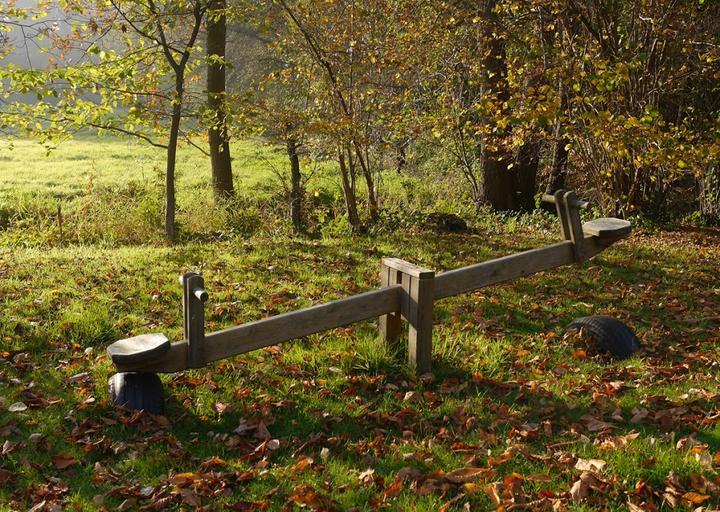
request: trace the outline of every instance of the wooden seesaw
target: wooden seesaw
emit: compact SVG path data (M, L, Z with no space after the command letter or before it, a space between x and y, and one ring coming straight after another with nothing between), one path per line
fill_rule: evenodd
M555 204L560 222L563 241L557 243L437 274L433 271L396 258L383 258L381 265L379 289L303 309L282 314L207 334L204 328L204 304L208 298L202 276L195 273L186 273L179 279L183 288L184 340L172 344L162 333L146 334L118 341L108 346L107 351L118 372L109 381L111 398L115 403L156 413L163 412L163 395L158 373L172 373L193 368L201 368L215 361L357 322L378 317L381 342L394 344L400 336L403 318L408 324L408 364L420 373L431 371L433 310L434 301L572 263L581 263L632 233L629 221L613 218L601 218L582 224L578 210L587 206L586 202L578 200L573 192L560 190L553 195L545 195L543 200ZM604 340L609 350L625 356L638 348L637 340L630 330L617 320L607 317L586 317L573 323L585 327Z

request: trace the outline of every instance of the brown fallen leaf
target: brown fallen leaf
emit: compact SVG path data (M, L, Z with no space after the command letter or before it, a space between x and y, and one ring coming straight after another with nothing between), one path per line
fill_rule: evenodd
M69 454L60 454L52 457L52 461L54 465L57 469L65 469L79 462L71 455Z
M611 429L616 428L614 424L600 420L590 415L585 415L580 419L585 422L586 427L588 431L593 432L597 432Z
M188 488L183 488L180 492L184 503L192 507L196 508L201 506L201 499L192 489Z
M191 472L187 472L183 473L175 474L167 480L170 484L179 486L180 487L186 486L192 484L194 480L199 479L198 474Z
M291 470L293 474L304 471L310 467L311 467L314 461L311 457L303 456L299 460Z
M575 469L582 471L592 471L598 473L602 473L606 465L606 461L599 459L585 459L579 458L575 465Z
M486 485L485 491L489 498L490 498L494 505L499 506L501 505L503 500L501 496L502 492L502 485L499 481Z
M579 503L588 497L590 490L601 491L607 486L607 482L602 479L592 472L588 471L583 471L578 480L573 483L570 492L571 498L574 503Z
M384 489L383 494L384 498L392 498L396 497L401 493L403 489L404 479L398 475L393 482L386 488Z
M460 468L449 472L445 474L445 479L451 483L462 484L475 481L480 479L485 480L494 476L495 472L492 468L475 468L467 467L465 468Z
M682 494L682 500L689 505L699 505L710 499L709 495L702 494L692 491Z

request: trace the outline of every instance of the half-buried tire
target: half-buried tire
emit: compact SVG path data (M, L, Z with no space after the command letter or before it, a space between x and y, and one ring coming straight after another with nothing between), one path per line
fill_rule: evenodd
M151 373L116 373L108 380L110 400L117 405L123 405L131 409L140 410L144 410L153 414L164 414L164 396L162 383L157 374Z
M638 339L632 330L622 322L614 318L606 316L588 316L574 319L567 327L568 330L582 330L595 340L595 348L600 352L608 352L621 359L629 357L641 348L640 344Z

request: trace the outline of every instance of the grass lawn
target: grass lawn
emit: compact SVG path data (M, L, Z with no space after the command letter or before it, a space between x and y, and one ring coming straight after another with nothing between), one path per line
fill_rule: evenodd
M376 288L381 256L395 256L441 271L557 241L556 229L545 222L479 221L472 235L435 234L413 226L370 236L289 237L284 229L258 229L202 238L204 224L178 245L124 243L122 238L91 237L89 225L109 217L93 217L88 198L100 201L88 184L115 193L162 170L162 153L119 139L85 139L65 144L47 158L41 148L22 141L0 155L0 206L6 213L5 229L0 231L0 510L26 510L44 502L42 510L150 509L267 510L490 510L501 504L505 510L709 510L720 507L720 231L694 229L641 231L581 266L566 267L436 303L433 374L418 378L403 365L404 353L379 346L374 322L366 322L272 347L196 370L162 376L167 397L167 415L158 417L115 408L108 402L107 379L114 372L103 349L117 338L162 331L175 341L182 337L181 296L176 276L190 270L202 270L210 296L205 310L209 331ZM575 317L609 313L635 328L644 350L624 362L592 354L584 340L564 336L563 327ZM249 196L262 195L279 155L269 150L261 157L248 141L236 150L237 188ZM208 184L207 163L189 152L181 155L180 202ZM58 243L52 200L67 208L67 239ZM39 197L23 217L17 197ZM312 182L329 190L336 185L321 172ZM126 196L133 203L146 193Z

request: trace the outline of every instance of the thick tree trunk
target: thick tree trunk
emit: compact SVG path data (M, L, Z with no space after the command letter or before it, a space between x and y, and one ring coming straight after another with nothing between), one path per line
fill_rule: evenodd
M518 155L516 165L512 168L515 172L515 189L516 193L514 199L515 204L513 209L528 212L535 209L535 198L537 177L539 166L539 145L536 143L525 143L520 149Z
M216 198L228 198L234 195L231 158L225 108L226 94L226 67L224 62L226 46L226 18L224 10L226 6L226 0L211 0L207 17L207 54L208 58L207 75L208 107L212 114L212 123L208 132L209 148L211 159L213 192Z
M301 171L298 152L298 143L294 137L288 136L286 143L287 152L290 161L291 179L290 204L290 215L295 233L301 233L304 228L302 220L302 199L303 197L301 179Z
M184 90L184 77L182 73L178 73L176 77L176 82L175 101L172 108L171 123L167 150L166 173L166 194L165 217L165 233L168 240L172 242L176 241L175 212L176 208L175 187L175 173L177 146L180 124L182 116L182 105Z
M338 154L339 164L341 173L342 183L348 217L348 219L352 227L353 231L359 231L361 226L357 208L357 200L353 184L354 180L350 173L346 164L345 158L342 148Z
M502 145L506 130L502 130L490 140L483 141L481 152L481 162L483 179L481 199L495 210L517 210L532 209L532 199L527 199L534 196L537 167L534 144L528 144L520 150L520 161L516 163L507 150ZM482 66L484 71L483 84L483 95L494 96L497 103L502 104L508 101L510 94L507 78L507 67L505 42L495 8L498 0L485 0L479 8L483 19L482 38Z

